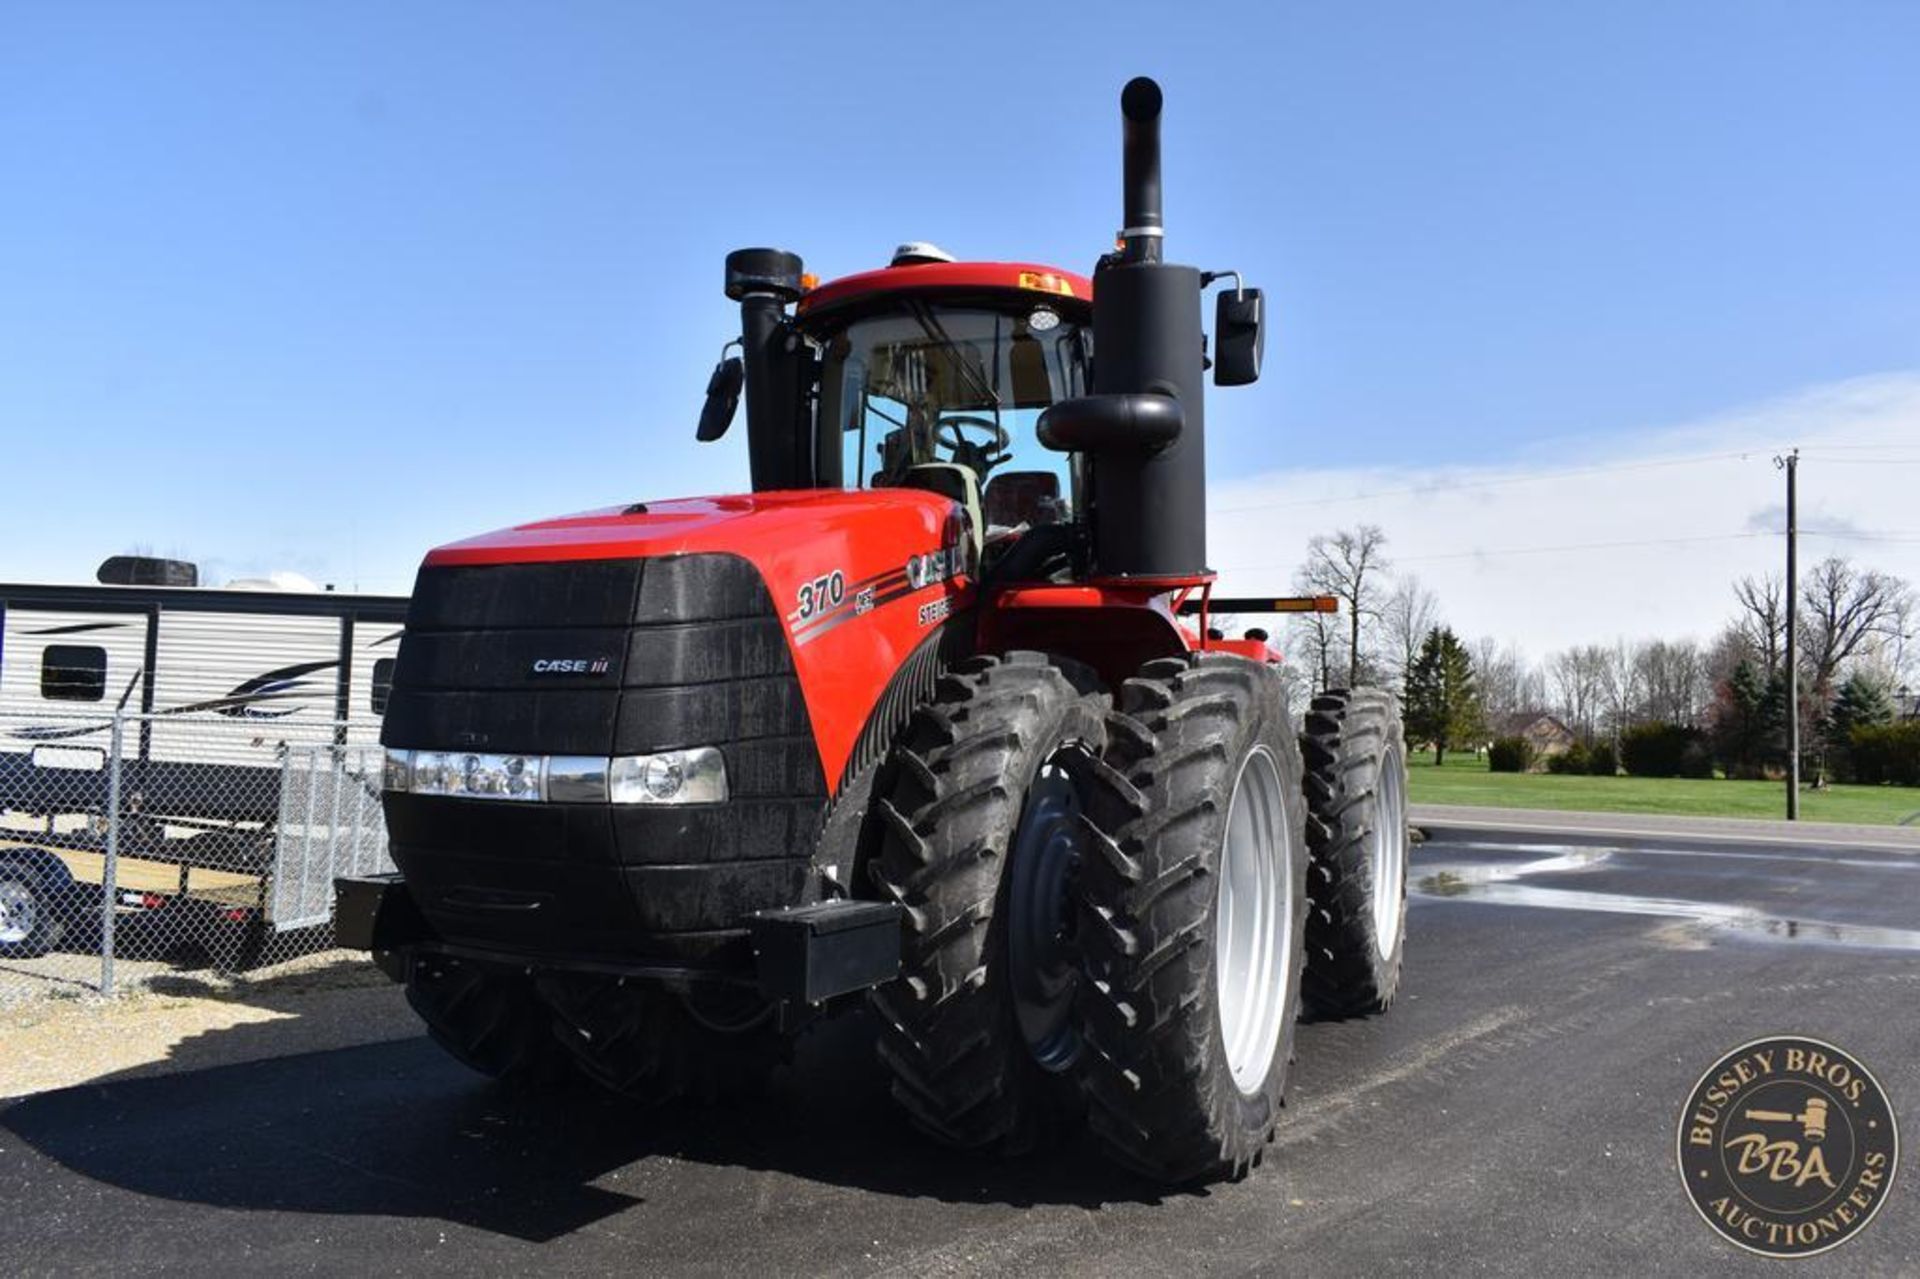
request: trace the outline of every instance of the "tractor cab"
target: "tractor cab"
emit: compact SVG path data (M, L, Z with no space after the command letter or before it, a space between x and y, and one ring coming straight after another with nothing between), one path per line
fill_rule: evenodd
M1085 278L1031 263L960 263L930 244L901 245L889 266L815 286L795 269L783 279L759 281L796 301L787 334L760 354L776 366L768 381L791 411L748 411L755 457L779 455L782 465L755 472L755 487L868 489L921 488L949 497L967 511L975 550L986 567L998 564L1029 531L1051 527L1048 544L1063 547L1085 502L1086 479L1079 454L1044 447L1037 426L1046 409L1089 393L1092 361L1091 285ZM736 382L724 360L713 381L724 398ZM737 255L730 259L730 282L740 263Z
M1087 393L1091 362L1090 286L1057 272L1014 264L965 264L937 261L901 262L830 284L801 299L799 329L819 350L819 379L813 426L818 483L846 488L926 487L968 505L988 558L1031 528L1071 523L1082 499L1076 454L1048 450L1037 437L1038 418L1051 406Z

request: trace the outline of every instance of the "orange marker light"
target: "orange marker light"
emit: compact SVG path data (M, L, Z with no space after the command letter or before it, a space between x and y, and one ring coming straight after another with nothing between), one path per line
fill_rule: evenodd
M1018 287L1070 297L1075 295L1070 281L1052 273L1021 271L1018 277Z

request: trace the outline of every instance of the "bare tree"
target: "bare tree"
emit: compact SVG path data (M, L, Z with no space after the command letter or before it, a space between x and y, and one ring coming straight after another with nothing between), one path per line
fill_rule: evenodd
M1328 535L1318 535L1309 540L1306 578L1312 591L1338 597L1344 603L1348 621L1347 652L1347 686L1360 686L1367 632L1379 619L1380 582L1389 565L1384 553L1387 537L1377 525L1363 524Z
M1881 657L1889 675L1888 682L1891 686L1911 685L1920 664L1920 645L1915 645L1920 635L1920 602L1911 590L1903 595L1896 614L1893 633L1885 637L1881 647Z
M1608 649L1599 645L1579 646L1557 654L1549 661L1548 668L1561 718L1584 741L1590 743L1596 738L1607 687Z
M1635 720L1643 695L1639 668L1635 660L1633 648L1623 639L1610 646L1596 646L1600 655L1600 665L1604 728L1617 741L1620 733Z
M1536 713L1546 709L1545 679L1518 648L1512 645L1501 645L1494 637L1486 636L1476 640L1471 649L1480 692L1488 719L1498 729L1502 722L1525 713Z
M1760 660L1764 674L1770 679L1780 668L1785 641L1785 593L1780 577L1769 574L1759 578L1745 577L1735 584L1735 594L1742 611L1735 624Z
M1289 649L1300 656L1299 660L1311 671L1313 692L1323 691L1335 684L1335 672L1347 664L1341 620L1334 614L1312 612L1289 615ZM1294 590L1300 594L1313 594L1322 592L1308 570L1304 568L1294 578Z
M1381 607L1380 620L1387 652L1386 659L1393 667L1393 680L1403 686L1408 669L1418 655L1426 635L1440 624L1439 599L1410 573L1399 577Z
M1841 557L1833 556L1821 561L1806 575L1801 594L1804 622L1800 640L1803 668L1811 677L1811 688L1819 707L1828 703L1840 668L1872 640L1895 637L1912 599L1912 589L1900 578L1874 570L1856 569Z
M1693 726L1701 719L1711 698L1712 685L1707 657L1693 640L1668 641L1655 639L1635 646L1632 657L1640 700L1635 717Z

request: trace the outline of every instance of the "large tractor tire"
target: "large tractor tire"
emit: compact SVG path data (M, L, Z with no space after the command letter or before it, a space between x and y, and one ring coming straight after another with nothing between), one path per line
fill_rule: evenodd
M1086 1045L1083 1075L1093 1129L1120 1163L1172 1184L1242 1175L1259 1161L1279 1119L1300 1003L1307 868L1298 749L1279 676L1272 668L1235 657L1208 656L1154 661L1122 687L1120 708L1109 720L1109 751L1085 803L1099 834L1082 867L1080 942L1087 968L1078 999Z
M1401 718L1392 695L1376 690L1332 690L1314 698L1302 731L1310 873L1305 1000L1315 1014L1331 1017L1361 1016L1388 1008L1399 986L1404 951L1409 834L1406 806L1406 751Z
M686 997L646 983L593 974L565 974L539 978L536 987L554 1014L559 1039L581 1074L597 1085L647 1106L683 1098L708 1103L758 1094L775 1068L785 1061L788 1044L773 1025L772 1009L752 994L719 991Z
M410 957L405 990L409 1004L423 1020L432 1039L461 1064L488 1077L516 1083L545 1083L564 1075L565 1059L554 1033L552 1017L535 994L531 982L521 974L487 968L435 953L421 953Z
M1035 1143L1057 1101L1077 1102L1073 1086L1060 1078L1080 1055L1072 1008L1078 968L1068 935L1074 918L1068 882L1084 842L1079 786L1102 750L1107 699L1087 669L1030 652L963 661L939 681L933 702L914 712L875 788L872 810L881 834L868 874L881 894L906 908L900 976L873 991L881 1057L892 1076L892 1093L921 1130L957 1148L1016 1154Z

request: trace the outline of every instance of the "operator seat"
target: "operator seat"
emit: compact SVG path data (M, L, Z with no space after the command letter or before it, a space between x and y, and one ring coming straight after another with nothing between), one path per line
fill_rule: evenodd
M990 477L982 495L983 518L989 531L1018 529L1022 524L1032 527L1057 523L1061 513L1061 488L1059 476L1051 471L1028 470L1002 472Z

